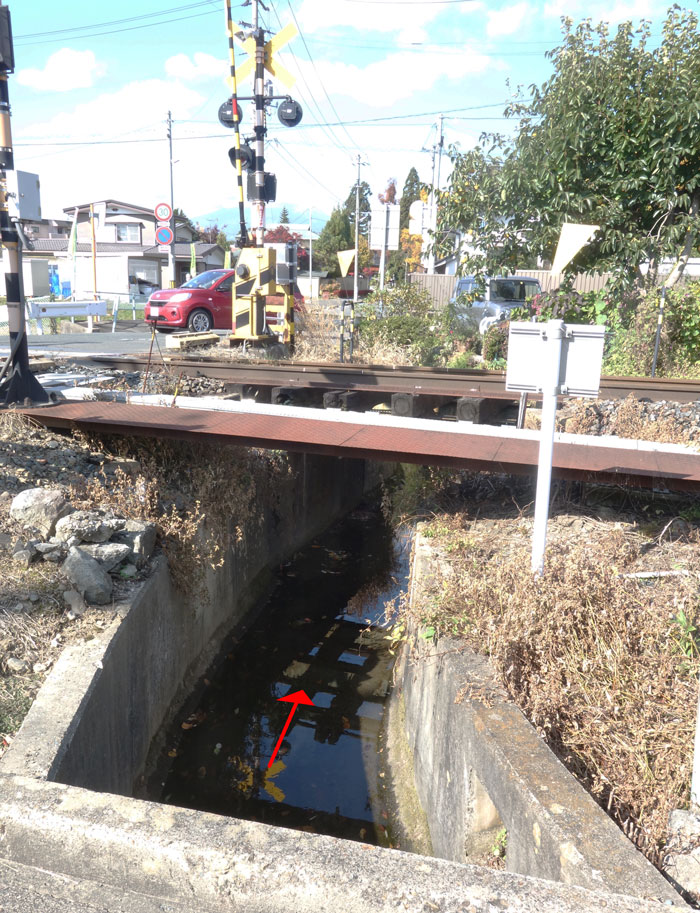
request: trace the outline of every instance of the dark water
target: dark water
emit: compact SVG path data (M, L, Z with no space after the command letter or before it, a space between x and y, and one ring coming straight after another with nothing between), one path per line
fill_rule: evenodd
M407 540L395 540L376 511L356 511L298 554L278 574L277 585L258 620L238 641L232 636L225 641L221 657L207 675L197 703L173 724L156 776L151 779L150 797L162 802L284 826L391 846L391 825L384 797L386 780L381 768L380 729L393 661L385 628L385 607L405 589L408 571ZM299 705L272 767L267 766L292 705L276 699L303 689L316 706Z

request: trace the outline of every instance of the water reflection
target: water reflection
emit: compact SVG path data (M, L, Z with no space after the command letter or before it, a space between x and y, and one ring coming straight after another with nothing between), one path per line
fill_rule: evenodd
M162 789L150 791L159 801L301 829L389 845L391 839L376 746L393 662L383 624L385 610L405 587L408 561L406 540L395 541L377 513L361 511L342 521L280 569L277 586L256 623L238 642L230 637L220 660L208 675L197 708L175 723L159 773ZM266 767L292 706L276 699L301 689L313 700L314 706L299 705L272 767Z

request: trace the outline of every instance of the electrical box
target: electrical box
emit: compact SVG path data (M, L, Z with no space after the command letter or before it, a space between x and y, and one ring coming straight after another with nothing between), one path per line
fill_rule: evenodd
M8 209L10 219L19 219L23 221L41 221L40 182L38 174L21 171L7 171Z
M254 172L249 172L247 182L247 194L249 202L264 202L268 203L276 201L277 179L275 174L265 172L264 177L264 183L262 200L258 195L258 189L256 184Z
M0 6L0 70L7 72L13 72L15 67L10 12L8 6Z
M560 394L564 395L596 398L599 394L599 390L606 326L594 325L578 325L566 324L561 353L559 382ZM548 349L546 343L547 324L512 321L509 325L509 341L506 380L506 390L520 392L537 392L542 390L542 371L546 369Z

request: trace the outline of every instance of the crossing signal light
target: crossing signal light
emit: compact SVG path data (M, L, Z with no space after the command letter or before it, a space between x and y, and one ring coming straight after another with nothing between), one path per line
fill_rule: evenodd
M300 104L292 98L288 98L279 105L277 110L278 118L282 124L288 127L293 127L297 125L301 122L303 115L303 110Z
M242 144L240 148L241 165L244 171L252 171L254 166L254 154L252 148L246 144ZM232 165L236 168L236 147L229 148L228 154Z
M221 124L228 128L232 128L235 126L234 115L234 103L239 123L242 121L242 110L240 105L230 98L220 105L218 112L218 118Z

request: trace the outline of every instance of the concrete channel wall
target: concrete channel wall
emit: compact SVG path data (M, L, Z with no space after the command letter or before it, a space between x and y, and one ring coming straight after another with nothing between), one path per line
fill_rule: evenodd
M50 674L15 741L0 764L0 909L5 913L222 913L385 913L438 911L444 913L600 913L665 913L686 908L654 882L625 886L628 896L418 855L134 799L130 794L132 781L142 768L152 736L169 711L186 668L194 676L208 659L207 646L246 613L262 589L260 574L348 509L377 475L376 468L309 456L297 462L298 475L281 489L260 494L266 520L248 530L226 566L209 579L209 598L193 605L174 592L165 564L161 562L131 604L117 605L111 627L90 643L66 649ZM436 747L431 774L442 780L441 764L456 773L452 758L439 756L447 740L433 731ZM447 820L461 820L461 809L448 791L439 807ZM429 769L423 753L416 753L422 781ZM593 885L610 890L604 878ZM432 819L435 807L425 800Z
M507 830L506 866L509 871L584 887L679 903L679 894L633 845L558 760L498 684L487 662L447 637L432 645L413 632L413 641L403 655L391 701L401 702L408 742L412 749L416 787L430 827L433 850L439 857L464 862L491 846L502 827ZM418 615L422 605L429 606L430 592L440 574L440 561L427 540L416 534L410 598Z
M269 576L265 573L353 507L366 492L380 481L380 464L308 455L290 455L291 473L274 475L268 489L258 493L257 510L250 516L220 569L207 571L202 596L188 600L173 588L166 562L162 557L131 603L115 606L115 619L106 631L89 643L70 646L63 653L33 705L16 741L0 763L0 772L28 774L86 788L131 796L136 778L142 772L151 743L174 704L186 696L195 678L204 671L224 634L243 619L262 594Z

